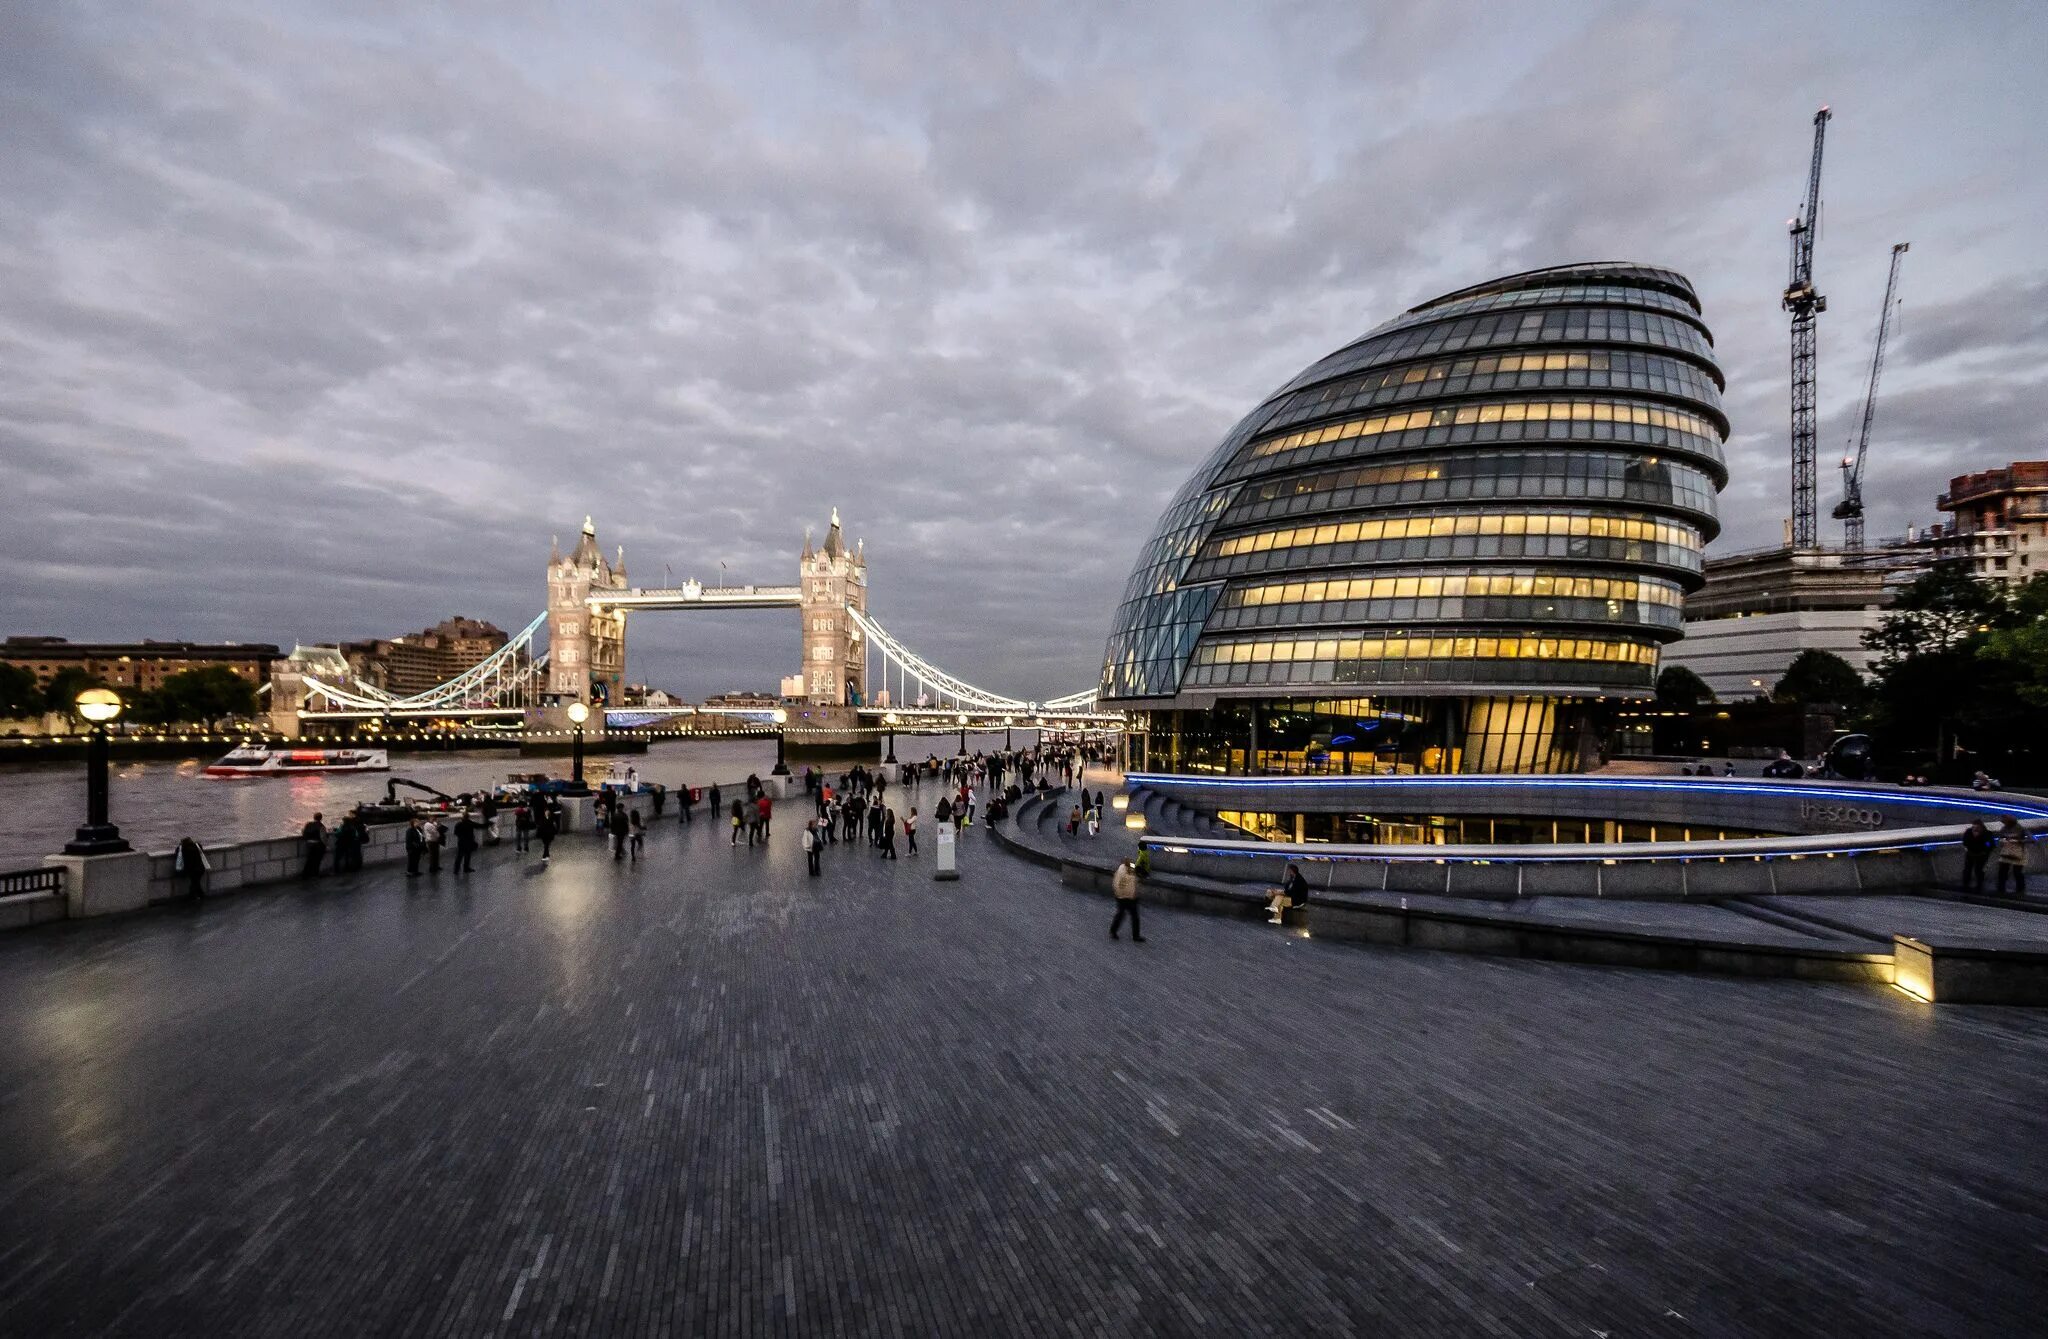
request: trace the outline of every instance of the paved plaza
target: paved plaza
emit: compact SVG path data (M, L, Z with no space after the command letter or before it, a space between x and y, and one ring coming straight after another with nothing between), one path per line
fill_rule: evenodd
M828 848L823 878L805 877L792 803L770 850L730 849L722 824L659 825L639 866L616 867L594 837L565 838L550 869L496 847L473 878L408 879L389 870L0 939L0 1335L367 1335L1185 1334L1708 1335L2040 1333L2048 1297L2048 1013L1918 1004L1893 990L1729 979L1323 944L1247 922L1148 908L1144 946L1106 938L1109 905L967 833L958 884L932 882L929 854L887 865L862 846Z

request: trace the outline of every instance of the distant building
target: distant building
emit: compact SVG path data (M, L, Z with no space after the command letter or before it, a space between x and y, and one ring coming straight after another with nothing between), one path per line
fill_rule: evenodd
M781 699L768 693L752 691L731 691L707 697L701 705L706 709L751 710L773 709L783 704Z
M1967 562L1972 573L1981 579L2018 584L2048 569L2048 461L2021 461L2002 468L1953 477L1947 491L1938 498L1937 507L1954 515L1954 522L1937 549L1940 560Z
M1768 694L1800 652L1811 649L1836 654L1861 673L1868 673L1870 656L1862 643L1863 633L1876 627L1897 588L1934 562L1936 529L1927 532L1909 531L1906 537L1854 555L1837 550L1772 548L1711 558L1704 563L1705 585L1684 600L1684 639L1664 649L1662 666L1682 666L1699 675L1723 701Z
M376 639L347 643L340 648L355 678L399 697L426 691L463 673L504 647L509 635L491 623L458 616L421 631L389 639Z
M623 682L625 611L590 604L590 597L628 588L623 546L618 549L615 561L606 561L598 547L593 519L587 515L576 548L565 557L556 546L551 553L548 572L548 624L550 653L547 692L552 701L565 705L575 702L603 704L618 701Z
M862 546L846 547L838 513L834 507L823 546L814 547L808 535L800 559L803 674L807 680L806 699L810 705L865 706L866 660L860 628L848 610L864 611L868 584Z
M63 669L81 669L112 688L139 692L158 689L165 679L184 671L210 666L223 666L257 686L269 681L271 661L281 658L280 648L271 644L206 643L146 640L135 643L74 643L60 637L15 636L0 643L0 661L32 672L42 686Z

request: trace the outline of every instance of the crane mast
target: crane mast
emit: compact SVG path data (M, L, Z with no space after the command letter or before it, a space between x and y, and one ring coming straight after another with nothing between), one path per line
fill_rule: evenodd
M1791 542L1796 549L1817 546L1816 316L1827 308L1826 298L1814 290L1812 264L1818 212L1824 138L1831 111L1824 105L1815 113L1812 157L1803 212L1790 222L1791 258L1789 281L1782 298L1783 308L1791 314L1791 424L1793 509Z
M1889 274L1875 342L1867 392L1853 457L1845 456L1842 462L1843 499L1832 511L1833 518L1844 520L1845 551L1855 553L1864 549L1864 515L1862 484L1889 329L1890 318L1895 306L1897 285L1902 257L1911 244L1902 242L1892 247Z

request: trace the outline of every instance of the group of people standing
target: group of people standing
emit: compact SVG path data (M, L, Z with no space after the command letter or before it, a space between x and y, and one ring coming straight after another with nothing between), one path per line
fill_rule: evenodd
M823 847L844 842L850 845L861 834L882 859L897 860L897 833L903 832L909 855L917 855L918 811L913 805L901 818L887 801L889 782L886 770L856 766L839 777L836 784L807 768L804 780L816 813L806 823L800 838L810 876L821 874Z
M1997 832L1993 833L1982 820L1972 822L1961 837L1964 854L1964 891L1983 893L1987 865L1993 863L1994 854L1997 869L1995 887L1997 897L2005 897L2009 880L2014 898L2025 898L2027 847L2030 839L2016 818L2008 816L2002 822Z
M370 841L368 827L358 806L330 831L322 813L317 812L301 829L300 839L304 861L300 877L309 880L318 876L332 844L333 873L357 872L363 867L363 851ZM204 869L203 852L197 862L200 871Z

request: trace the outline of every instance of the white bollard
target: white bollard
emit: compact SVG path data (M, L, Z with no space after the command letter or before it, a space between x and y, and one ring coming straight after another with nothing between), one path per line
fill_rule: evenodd
M959 878L956 860L956 833L950 822L935 824L936 839L934 880L939 881L954 881Z

